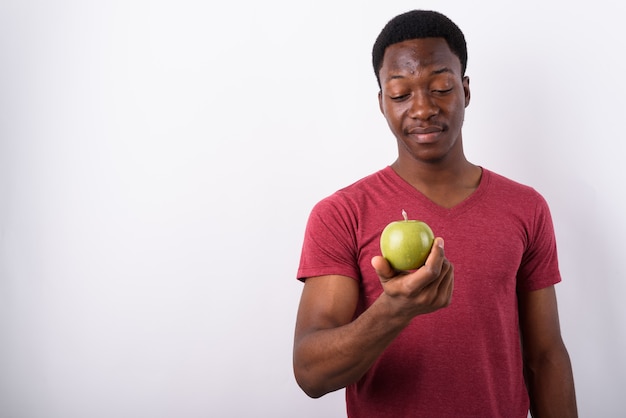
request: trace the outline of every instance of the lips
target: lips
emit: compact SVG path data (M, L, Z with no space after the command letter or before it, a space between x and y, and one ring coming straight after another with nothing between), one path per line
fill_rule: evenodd
M427 126L421 127L423 126L412 127L407 130L407 133L411 135L422 135L427 134L438 133L443 131L442 127L431 125L433 126Z
M425 144L426 143L432 143L437 141L438 135L444 131L442 127L435 125L429 125L427 126L417 126L411 127L406 130L407 134L415 139L419 143Z

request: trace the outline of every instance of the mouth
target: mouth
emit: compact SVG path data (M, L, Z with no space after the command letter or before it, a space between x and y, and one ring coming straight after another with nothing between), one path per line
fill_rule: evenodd
M411 127L406 131L407 135L414 138L416 142L424 144L428 143L432 143L436 141L439 135L444 131L443 127L435 125L429 125L427 126L419 126Z

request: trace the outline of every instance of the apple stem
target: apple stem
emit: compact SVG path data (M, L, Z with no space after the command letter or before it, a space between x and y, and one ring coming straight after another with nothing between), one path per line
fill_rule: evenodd
M403 208L402 213L402 215L405 221L408 221L408 216L405 210Z

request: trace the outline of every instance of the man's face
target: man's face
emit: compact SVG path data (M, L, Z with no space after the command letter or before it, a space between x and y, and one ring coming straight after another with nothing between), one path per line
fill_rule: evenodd
M386 50L380 71L381 89L379 96L380 109L385 117L391 130L398 140L400 158L407 157L426 162L435 162L442 161L454 147L461 147L461 132L464 116L465 108L469 103L469 79L462 76L460 60L449 48L444 38L425 38L410 40L391 45Z

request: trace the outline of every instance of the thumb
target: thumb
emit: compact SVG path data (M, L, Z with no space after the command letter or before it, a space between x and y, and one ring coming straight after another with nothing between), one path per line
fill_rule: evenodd
M440 237L436 237L428 257L425 263L427 266L432 267L442 262L444 255L444 240Z

